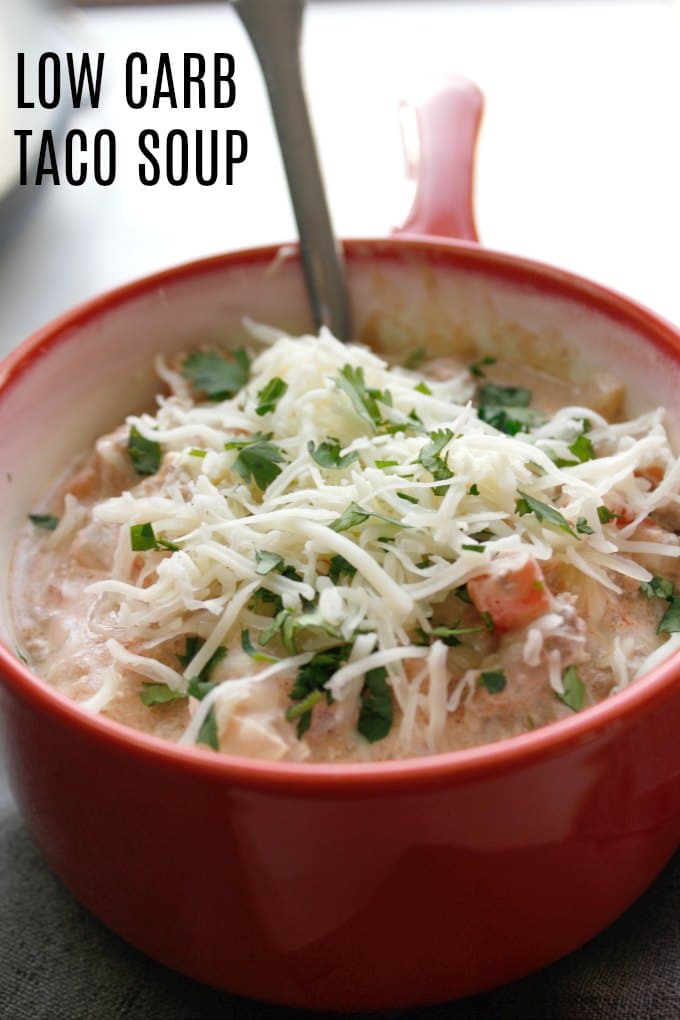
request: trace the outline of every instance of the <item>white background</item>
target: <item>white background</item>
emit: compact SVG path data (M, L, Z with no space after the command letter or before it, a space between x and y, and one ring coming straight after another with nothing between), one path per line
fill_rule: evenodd
M404 217L413 188L406 178L397 114L398 101L448 73L457 71L478 82L486 96L486 109L477 161L477 223L484 243L567 267L623 291L680 324L680 4L671 0L443 0L318 2L309 4L304 41L305 71L335 225L341 236L384 235ZM69 48L106 52L105 99L100 109L76 113L71 122L91 132L107 126L118 134L120 170L115 186L42 188L20 232L0 250L0 351L5 351L57 313L94 294L152 270L214 252L295 238L295 229L263 87L249 44L231 7L221 4L86 10L73 19ZM129 111L122 93L124 59L131 52L230 51L237 59L238 102L230 111ZM250 153L232 185L142 188L137 179L137 133L144 128L238 128L249 133Z

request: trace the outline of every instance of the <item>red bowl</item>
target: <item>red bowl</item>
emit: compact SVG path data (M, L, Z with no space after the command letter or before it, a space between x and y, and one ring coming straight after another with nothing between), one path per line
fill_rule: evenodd
M248 996L319 1009L396 1008L467 995L531 972L577 947L614 919L646 888L675 850L680 838L680 656L673 657L614 698L543 729L485 747L413 760L367 765L270 764L167 744L80 709L31 674L14 654L9 607L11 540L0 551L1 708L11 784L26 821L47 860L79 899L114 930L149 955L199 980ZM152 355L210 341L235 344L244 340L244 313L296 333L310 329L299 261L270 248L219 256L155 275L93 301L51 324L23 344L0 368L0 445L4 461L0 523L11 539L48 482L73 454L147 400L153 389ZM632 410L661 403L669 408L671 430L679 434L680 332L633 302L571 274L464 242L395 239L348 242L345 247L356 335L394 353L426 341L433 350L468 349L480 338L513 357L566 364L575 379L612 364L630 389Z

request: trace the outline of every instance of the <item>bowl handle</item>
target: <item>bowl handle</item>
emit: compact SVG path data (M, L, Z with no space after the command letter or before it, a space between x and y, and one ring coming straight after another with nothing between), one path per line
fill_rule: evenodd
M442 88L421 103L402 102L402 129L409 168L416 178L416 193L412 207L404 225L392 231L396 235L428 235L479 241L474 222L473 197L475 148L483 107L483 95L476 86L462 77L452 76ZM409 138L408 127L415 139Z

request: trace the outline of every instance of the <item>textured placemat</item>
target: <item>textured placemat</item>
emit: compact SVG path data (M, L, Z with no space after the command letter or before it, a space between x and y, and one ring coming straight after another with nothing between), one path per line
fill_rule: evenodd
M279 1020L298 1013L302 1020L312 1014L236 998L188 980L155 963L111 933L78 904L48 868L27 833L5 788L0 787L0 1015L6 1020L182 1020ZM381 1015L392 1020L554 1020L680 1020L680 854L673 861L649 891L622 918L584 948L542 972L498 990L460 1002Z

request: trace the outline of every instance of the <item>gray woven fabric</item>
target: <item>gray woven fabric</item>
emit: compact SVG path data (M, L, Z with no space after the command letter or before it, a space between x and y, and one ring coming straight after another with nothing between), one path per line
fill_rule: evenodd
M0 781L0 1015L6 1020L228 1020L280 1020L297 1012L233 997L174 974L125 944L81 907L50 872L30 839L4 785ZM616 923L580 951L540 973L490 993L453 1004L382 1014L390 1020L559 1020L680 1020L680 859L678 855L648 893ZM310 1014L299 1011L302 1020Z

